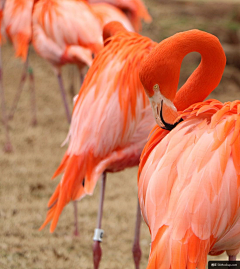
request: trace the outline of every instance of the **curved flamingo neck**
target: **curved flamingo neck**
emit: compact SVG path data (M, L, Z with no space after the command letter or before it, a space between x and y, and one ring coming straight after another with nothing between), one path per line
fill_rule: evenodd
M197 68L188 79L184 85L180 89L177 93L174 100L174 104L179 111L183 110L195 103L203 101L218 85L222 77L226 63L226 57L222 47L218 39L214 36L204 32L194 30L194 32L190 33L191 31L184 34L178 39L179 44L178 51L176 56L181 62L185 56L191 52L199 52L201 55L201 62ZM186 34L189 33L190 35Z
M145 90L149 97L154 96L154 85L158 85L161 94L166 98L174 102L174 104L178 110L182 110L186 108L190 105L197 102L202 101L208 96L210 92L214 90L220 81L223 73L226 62L226 58L219 40L214 36L205 32L197 30L189 30L191 31L182 32L164 40L157 46L151 52L142 65L140 72L140 78ZM177 92L181 66L183 58L191 52L199 52L202 57L201 62L197 68L192 74L182 88Z

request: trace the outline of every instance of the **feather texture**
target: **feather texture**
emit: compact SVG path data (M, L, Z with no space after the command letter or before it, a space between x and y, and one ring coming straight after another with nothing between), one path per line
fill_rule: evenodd
M184 121L179 124L169 133L162 131L159 127L155 127L155 133L150 138L142 154L139 175L139 198L142 212L151 232L152 244L148 267L161 269L172 268L205 268L207 260L206 258L208 253L216 255L226 251L230 255L235 255L240 249L240 235L239 231L240 219L240 209L239 168L240 164L239 147L240 130L238 109L240 101L230 102L222 104L216 100L209 100L192 105L179 115Z

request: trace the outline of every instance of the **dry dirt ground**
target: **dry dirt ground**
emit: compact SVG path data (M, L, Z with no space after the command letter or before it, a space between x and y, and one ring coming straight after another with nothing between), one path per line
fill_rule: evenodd
M96 222L99 194L99 185L96 189L92 197L87 197L78 203L79 217L80 237L75 239L72 235L73 231L73 207L71 203L64 209L55 232L50 234L47 227L39 233L38 229L44 220L47 210L47 203L59 180L50 181L51 176L57 167L66 149L59 147L69 131L56 79L50 65L36 55L31 48L30 55L30 62L34 70L36 87L38 126L32 128L29 123L31 118L29 89L26 83L14 120L10 124L11 137L14 149L14 153L8 154L0 153L0 169L1 173L0 196L0 268L54 269L92 269L92 237ZM145 0L153 19L153 24L144 26L143 33L158 41L179 31L196 28L208 31L217 35L228 52L228 66L225 71L221 84L211 96L223 101L239 99L240 95L239 47L240 9L238 0L233 4L228 1L216 4L209 1L170 1ZM131 251L133 237L137 199L137 168L132 168L119 173L108 175L102 227L105 231L104 239L102 244L103 254L100 269L134 269ZM15 59L12 46L8 44L3 46L4 83L8 107L9 109L21 75L22 65L19 59ZM149 251L150 238L146 225L142 222L141 243L143 254L140 268L146 268ZM196 66L199 60L199 55L192 54L184 61L181 76L180 86L185 81L189 74ZM63 68L65 86L68 86L68 68ZM0 145L3 146L4 140L3 130L1 125L0 134ZM219 258L224 259L225 255Z

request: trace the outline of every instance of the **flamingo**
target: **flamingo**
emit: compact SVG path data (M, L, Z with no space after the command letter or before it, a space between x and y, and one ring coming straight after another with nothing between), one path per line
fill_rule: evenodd
M103 35L105 42L105 46L94 59L92 65L89 69L76 101L73 112L69 135L69 145L60 165L54 174L53 178L64 172L63 176L48 204L49 210L45 221L40 229L42 229L51 221L50 232L54 231L61 213L65 205L72 200L79 200L86 195L91 195L99 178L103 174L97 227L95 230L93 250L94 262L94 268L98 268L101 257L101 249L100 244L102 237L101 221L102 217L104 192L106 181L106 172L116 172L139 164L140 155L150 130L154 125L151 108L139 79L138 74L140 63L156 44L151 40L136 33L129 32L118 22L111 22L104 27ZM139 222L136 223L138 230L135 237L133 251L136 268L138 268L141 255L139 244Z
M12 43L14 47L15 51L15 56L21 58L24 63L22 74L19 86L15 95L13 103L10 109L9 120L13 118L18 102L27 76L27 71L29 74L30 85L31 95L31 100L32 116L31 125L37 125L36 110L35 92L34 85L34 80L33 71L28 62L29 45L31 41L32 33L32 29L31 25L32 21L32 12L34 0L6 0L2 12L1 27L3 32L3 36L7 36L7 37Z
M141 210L151 234L151 249L147 269L188 268L206 268L207 260L207 254L218 255L226 251L230 260L235 260L240 248L240 209L240 158L239 154L240 140L240 101L222 103L213 99L202 101L219 85L226 63L226 57L219 40L213 35L197 30L192 30L185 32L179 33L161 42L148 56L141 66L140 79L151 102L154 115L158 124L152 131L152 135L145 147L141 156L138 181L138 193ZM194 51L198 52L203 56L200 64L180 90L176 94L179 78L181 63L186 54Z
M58 80L68 122L70 123L71 119L71 115L65 95L61 73L61 66L68 63L77 65L80 70L86 65L90 66L92 62L92 52L98 53L102 47L102 32L100 24L88 4L85 0L40 0L34 5L33 18L33 38L32 43L37 53L51 63Z
M104 2L115 6L122 10L128 17L136 32L142 31L141 30L142 26L141 24L141 20L142 18L145 22L149 23L153 20L152 19L147 10L145 6L141 0L89 0L89 4L95 3Z

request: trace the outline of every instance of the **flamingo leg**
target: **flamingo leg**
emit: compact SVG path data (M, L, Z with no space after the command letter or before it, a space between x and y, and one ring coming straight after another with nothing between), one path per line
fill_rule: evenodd
M36 126L37 124L36 107L36 103L35 88L34 77L33 70L29 65L28 71L29 75L29 79L30 83L29 86L31 97L31 103L32 117L31 124L32 126Z
M0 48L0 94L2 115L2 119L5 129L5 137L6 141L4 147L4 151L7 152L12 152L12 145L10 139L9 132L8 119L6 111L5 99L3 83L2 61L1 52L1 45Z
M71 65L68 70L68 73L70 81L69 92L72 99L73 99L76 94L75 93L75 74L74 69L75 71L75 66L73 65Z
M28 67L28 55L26 61L24 64L24 65L23 69L22 74L18 88L14 98L13 103L10 109L9 118L9 119L13 119L18 103L24 86L26 80Z
M104 172L102 176L102 183L101 187L100 200L98 213L97 222L97 227L95 230L95 231L93 239L94 240L93 247L93 255L94 269L98 269L102 254L102 250L101 249L100 244L102 241L103 232L104 232L101 228L102 217L103 209L103 204L105 191L106 179L106 172Z
M140 238L140 234L141 216L141 212L139 202L138 200L137 205L137 210L136 219L135 230L134 241L132 249L133 257L136 269L139 269L139 266L141 258L141 254L142 254L139 242Z
M84 81L84 71L81 67L80 72L80 89Z
M71 116L69 108L66 97L65 90L63 85L63 81L62 78L61 73L60 74L59 72L57 76L60 89L61 94L65 109L67 119L69 124L71 123Z
M229 261L236 261L236 256L229 256Z
M73 234L75 235L73 236L77 236L75 237L79 236L78 221L78 212L77 205L77 201L75 201L73 202L74 212L74 223L75 229Z

